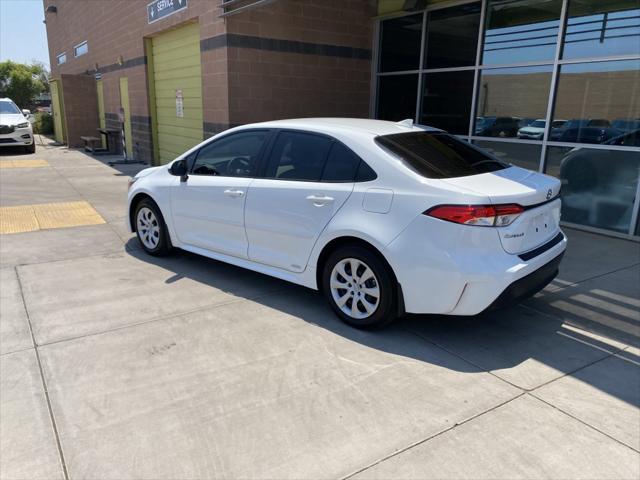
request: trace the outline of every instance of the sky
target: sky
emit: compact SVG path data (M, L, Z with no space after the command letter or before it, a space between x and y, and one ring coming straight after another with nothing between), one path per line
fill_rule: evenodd
M10 60L21 63L30 63L34 60L44 63L49 68L49 59L45 24L43 23L44 17L43 0L0 0L0 61Z

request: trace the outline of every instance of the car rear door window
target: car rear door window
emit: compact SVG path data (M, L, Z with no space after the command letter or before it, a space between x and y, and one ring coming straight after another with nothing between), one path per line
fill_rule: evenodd
M268 130L256 130L236 133L217 139L201 148L198 152L191 171L195 175L215 175L237 177L248 177L253 175L260 152L269 134Z
M439 179L460 177L473 175L500 170L510 166L479 150L449 134L437 132L410 132L380 136L375 139L377 143L399 157L410 168L425 177Z
M265 174L265 178L305 181L320 181L329 151L333 143L331 139L327 137L309 133L284 131L279 133L270 154Z

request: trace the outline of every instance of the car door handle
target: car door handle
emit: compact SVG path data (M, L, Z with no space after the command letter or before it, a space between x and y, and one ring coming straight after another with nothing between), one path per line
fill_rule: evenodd
M228 190L224 190L224 194L225 194L232 197L243 197L245 192L241 190L227 189Z
M331 203L335 200L334 199L333 197L325 196L321 196L311 195L306 197L307 200L311 202L315 206L320 207Z

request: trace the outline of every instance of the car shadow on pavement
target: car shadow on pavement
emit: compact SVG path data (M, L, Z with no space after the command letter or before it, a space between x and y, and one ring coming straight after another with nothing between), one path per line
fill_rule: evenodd
M18 146L13 146L9 147L3 147L0 151L0 157L18 157L23 156L32 155L25 150L24 147Z
M177 249L170 257L160 258L150 256L135 247L137 239L129 239L126 253L138 259L167 269L171 275L164 282L170 284L183 277L264 306L313 325L360 345L418 361L427 362L455 371L468 373L489 372L524 390L531 390L563 376L575 372L603 359L622 352L626 346L568 325L559 317L539 312L525 306L517 306L470 317L456 317L437 315L408 315L384 329L371 331L358 330L341 322L327 304L321 293L293 284ZM591 376L580 379L612 396L634 405L640 403L637 381L637 371L633 371L613 380L607 376ZM273 292L254 296L246 296L227 279L236 277L245 278L255 283L274 282ZM627 349L623 358L638 366L640 359Z

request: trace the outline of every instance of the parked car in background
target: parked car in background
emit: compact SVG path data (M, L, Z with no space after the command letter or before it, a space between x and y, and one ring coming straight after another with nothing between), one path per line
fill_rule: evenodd
M295 119L254 124L233 128L199 144L167 165L145 169L131 179L128 197L128 222L147 254L164 255L176 247L322 291L336 314L348 324L364 328L382 326L405 312L469 315L513 302L544 288L555 276L567 242L559 227L560 212L559 179L508 164L442 130L412 125L411 120L397 123L364 119Z
M518 124L520 128L528 126L536 120L532 118L520 118L518 122Z
M606 128L611 126L611 123L605 119L574 119L567 121L560 127L553 127L549 135L549 141L560 141L561 136L562 137L566 130L573 129L581 129L587 127L601 127Z
M604 143L609 140L622 134L623 133L619 130L611 128L591 127L585 127L581 128L573 128L565 129L557 141L562 142L599 144Z
M32 124L28 117L32 114L27 110L21 111L12 100L7 98L0 98L0 147L7 146L22 146L27 153L35 153L35 142Z
M640 147L640 129L634 131L628 132L613 138L605 142L605 144L614 145Z
M538 119L533 122L529 125L525 127L519 129L517 136L522 139L527 139L542 140L544 134L546 123L546 119ZM552 128L560 128L567 122L564 120L554 120L552 123Z
M516 137L519 127L519 118L509 117L478 117L476 121L475 131L475 135L479 136L500 137Z
M611 126L624 132L629 132L640 129L640 119L617 119L612 122Z

